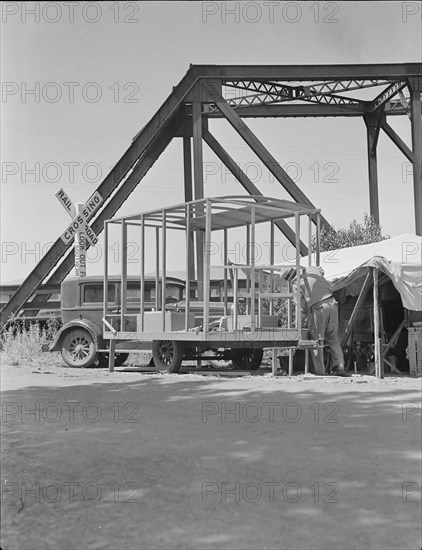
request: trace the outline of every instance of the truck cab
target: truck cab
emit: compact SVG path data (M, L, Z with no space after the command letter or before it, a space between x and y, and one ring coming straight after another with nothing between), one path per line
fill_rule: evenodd
M83 278L75 277L66 279L61 286L61 310L63 325L49 351L60 351L64 360L68 366L79 367L88 367L93 365L97 362L102 366L106 366L108 362L108 352L102 336L103 330L102 317L103 313L104 282L102 276L88 276ZM127 304L124 331L136 331L136 314L139 310L140 304L140 289L139 280L128 277L126 295ZM161 309L161 282L158 280L159 292L156 292L157 280L151 277L145 277L144 303L146 310ZM172 304L182 300L185 286L184 281L169 276L166 280L166 309L172 309ZM108 307L116 314L120 313L121 303L121 282L120 277L112 276L108 280ZM129 354L128 346L138 350L143 349L151 349L151 345L146 344L129 346L127 342L116 342L115 366L123 365ZM114 328L118 331L123 330L120 326L120 319L116 319Z

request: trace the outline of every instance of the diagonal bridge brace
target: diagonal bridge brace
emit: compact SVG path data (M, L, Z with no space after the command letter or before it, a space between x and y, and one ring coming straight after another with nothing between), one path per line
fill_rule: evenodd
M233 159L226 151L204 125L203 128L203 136L204 140L211 149L241 184L250 195L257 196L264 196ZM275 224L279 229L294 246L295 244L295 233L287 223L283 220L275 221ZM308 255L308 247L300 240L300 251L302 256Z
M385 120L381 122L381 128L412 164L414 160L414 156L412 151L394 130Z

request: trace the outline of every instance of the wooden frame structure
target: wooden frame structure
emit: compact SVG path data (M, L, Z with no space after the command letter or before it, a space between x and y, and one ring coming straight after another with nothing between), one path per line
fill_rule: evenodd
M196 200L169 207L105 221L105 240L107 244L111 228L118 226L121 237L122 251L126 248L128 227L134 227L138 229L141 254L141 271L139 275L140 295L139 313L136 317L136 331L127 331L123 329L129 322L133 325L133 312L127 313L125 291L128 274L127 257L123 253L120 267L121 311L115 314L108 308L108 294L109 261L106 247L104 263L104 339L112 341L120 340L145 341L179 341L189 348L201 351L222 348L238 349L287 348L302 347L306 349L317 346L319 342L308 339L308 330L302 331L300 281L305 266L301 265L300 246L300 231L302 218L306 219L308 226L308 247L313 239L312 224L316 222L316 249L315 261L319 263L320 210L292 202L260 196L231 196ZM168 321L169 312L165 309L165 283L167 275L167 248L168 234L171 230L185 232L186 303L183 313L173 313L183 316L183 324L180 319L176 329L169 328ZM224 298L224 309L217 328L215 320L210 316L210 284L212 237L213 231L222 231L224 256L224 287L227 291L229 271L233 271L233 302L229 302L226 290ZM164 306L160 312L145 312L143 300L145 277L145 260L152 242L155 249L157 275L162 281L163 296L161 302ZM279 264L275 262L274 224L290 218L294 219L295 235L295 260L293 264ZM245 265L236 265L229 262L227 258L229 229L245 228L250 251ZM201 242L203 263L197 283L202 290L199 303L201 307L200 322L191 315L193 301L190 296L190 274L194 255L194 242ZM295 293L290 289L286 292L275 288L272 282L269 291L263 291L262 282L264 273L271 279L277 272L286 267L294 267L299 275ZM257 245L256 226L265 223L270 226L269 264L261 265L256 264L255 249ZM286 299L288 304L288 327L278 327L276 315L263 314L263 300ZM248 292L243 294L249 314L240 314L237 309L239 296L238 275L240 270L247 271L250 281ZM156 239L146 239L146 231L152 232ZM313 259L309 254L308 266Z

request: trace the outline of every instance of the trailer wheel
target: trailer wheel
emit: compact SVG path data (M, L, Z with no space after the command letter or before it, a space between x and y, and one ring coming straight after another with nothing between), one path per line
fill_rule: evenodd
M100 367L104 368L108 367L109 361L109 353L105 352L99 352L97 357L98 361ZM125 362L128 359L129 355L128 353L115 353L115 360L114 365L117 367L122 366Z
M261 364L263 357L263 349L249 349L247 350L243 350L235 351L233 355L232 362L235 368L245 370L257 370Z
M156 369L163 373L174 373L179 371L183 357L183 347L182 342L166 340L157 340L153 341L152 348L153 358Z
M62 344L61 355L66 364L72 367L89 367L94 364L97 354L96 345L90 332L81 328L74 328L65 334Z

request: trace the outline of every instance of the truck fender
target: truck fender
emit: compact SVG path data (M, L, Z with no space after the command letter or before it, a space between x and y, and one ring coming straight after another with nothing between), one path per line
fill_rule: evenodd
M61 346L63 339L68 332L77 327L86 329L91 335L97 348L97 349L101 347L103 343L102 333L100 329L96 324L91 321L87 319L81 319L73 320L63 326L58 333L53 343L49 346L48 351L50 352L57 351L61 351Z

